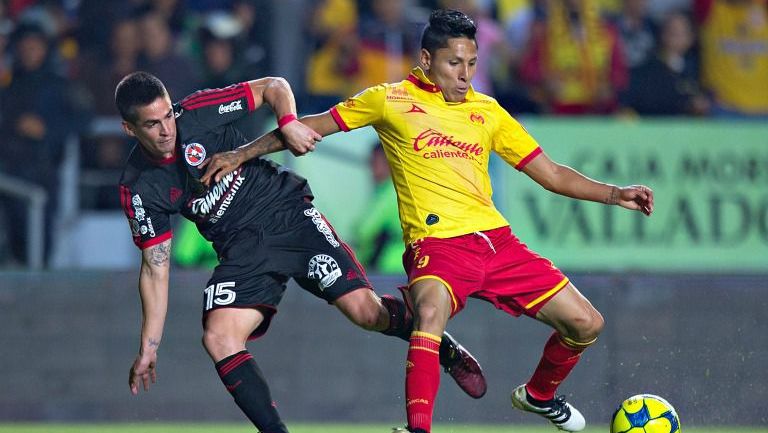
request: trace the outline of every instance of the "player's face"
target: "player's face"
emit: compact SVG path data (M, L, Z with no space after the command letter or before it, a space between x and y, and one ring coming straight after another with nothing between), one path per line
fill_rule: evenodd
M441 88L445 100L451 102L459 102L464 101L472 79L476 71L477 59L477 47L475 41L464 37L447 39L447 47L438 49L433 54L422 48L421 53L421 63L429 78Z
M137 118L136 123L123 121L123 128L127 134L136 138L147 152L152 156L159 159L167 158L173 156L176 139L176 123L169 96L158 97L150 104L136 108Z

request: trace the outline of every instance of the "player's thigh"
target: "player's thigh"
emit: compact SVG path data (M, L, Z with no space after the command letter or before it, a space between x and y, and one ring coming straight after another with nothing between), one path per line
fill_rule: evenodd
M287 233L265 234L264 240L270 251L270 260L278 272L293 278L305 290L329 303L333 303L343 296L358 289L371 287L364 269L357 260L352 250L338 235L333 228L318 210L310 205L303 210L299 209L305 218ZM362 296L364 301L369 298Z
M579 292L574 285L569 282L566 286L545 303L536 314L537 319L550 325L561 334L578 342L587 342L595 339L602 329L604 323L602 316L586 297Z
M414 325L417 330L431 333L437 335L441 335L452 312L452 305L451 292L448 288L441 280L434 278L423 278L410 285L409 292L415 309Z
M225 259L216 267L203 292L203 325L205 333L204 342L229 339L242 342L260 337L267 331L286 289L287 277L270 272L268 263L264 260L255 260L256 253L248 254L241 252ZM257 239L242 241L244 247L250 245L254 252L259 248ZM228 318L235 317L243 320L235 323Z
M204 327L204 331L208 334L214 335L222 339L228 339L245 342L254 330L258 328L265 320L265 315L259 308L219 308L208 313Z

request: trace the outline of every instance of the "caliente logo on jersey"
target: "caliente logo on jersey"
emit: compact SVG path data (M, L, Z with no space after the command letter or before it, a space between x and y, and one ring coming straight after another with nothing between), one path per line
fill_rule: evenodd
M472 143L459 140L452 135L448 135L434 129L430 128L421 133L413 139L413 150L421 153L425 159L446 158L461 158L475 160L477 156L483 155L484 149L478 142Z
M206 154L206 149L199 143L192 143L184 145L184 153L185 161L191 166L195 167L201 164L205 160Z

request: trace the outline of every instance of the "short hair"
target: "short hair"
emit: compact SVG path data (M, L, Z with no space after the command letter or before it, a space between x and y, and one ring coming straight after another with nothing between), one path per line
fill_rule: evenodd
M439 9L432 12L429 18L429 22L424 28L421 39L421 48L425 49L433 55L437 49L448 47L448 39L464 37L476 41L476 34L477 28L472 19L460 11L448 9Z
M118 110L123 120L133 123L138 120L137 107L149 105L159 97L163 97L168 95L166 88L160 79L150 73L139 71L130 74L124 77L118 84L115 91L115 102Z

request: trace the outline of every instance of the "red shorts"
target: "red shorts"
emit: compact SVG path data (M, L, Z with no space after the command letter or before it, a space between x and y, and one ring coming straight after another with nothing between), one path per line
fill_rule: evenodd
M465 307L468 296L491 302L495 307L515 316L525 314L534 317L544 304L569 282L568 278L548 260L531 251L513 235L509 226L445 239L430 237L418 240L409 245L404 255L404 265L408 276L409 286L423 279L438 279L449 289L452 300L452 317Z

